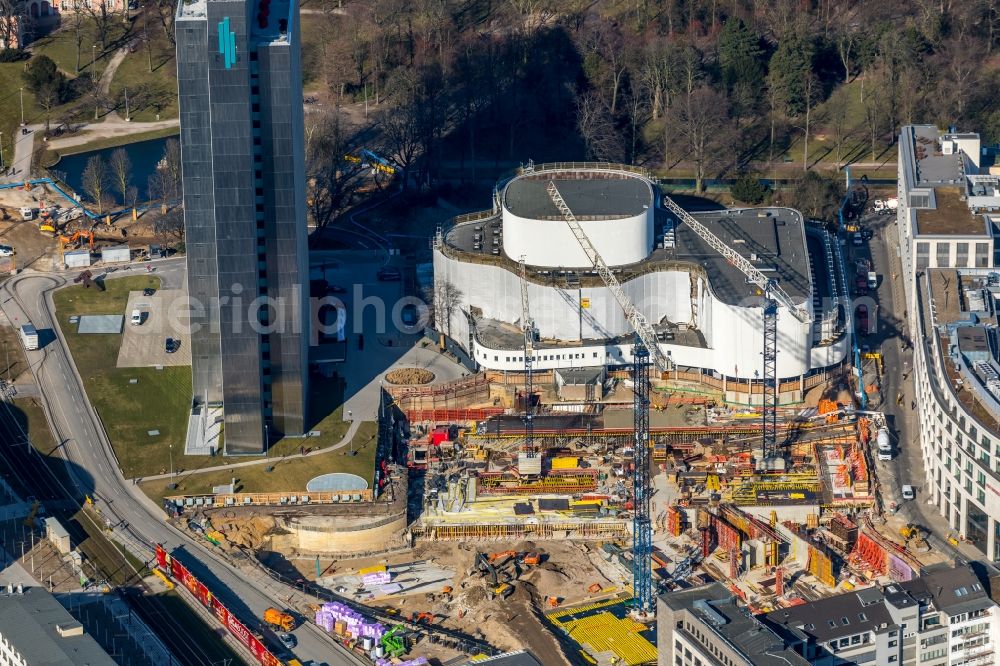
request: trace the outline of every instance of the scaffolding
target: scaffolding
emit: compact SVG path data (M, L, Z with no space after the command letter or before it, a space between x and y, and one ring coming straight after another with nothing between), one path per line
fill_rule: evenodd
M540 523L446 524L417 524L410 529L414 539L432 541L507 541L527 539L606 539L610 540L625 539L629 536L628 521L619 519L608 519L599 521L589 520Z
M558 470L542 478L523 478L513 473L503 472L484 472L479 475L478 488L479 493L487 495L508 494L520 495L533 494L574 494L593 491L597 488L597 471L593 469L573 469L571 470Z

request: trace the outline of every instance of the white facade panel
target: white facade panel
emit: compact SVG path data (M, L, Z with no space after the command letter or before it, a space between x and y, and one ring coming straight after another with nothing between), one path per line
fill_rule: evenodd
M520 217L504 209L503 214L503 253L517 261L522 257L527 264L535 266L580 268L593 266L566 221L562 220L539 220ZM648 209L644 213L631 217L612 220L581 220L580 224L587 236L609 266L632 264L644 260L653 249L654 235L654 212Z
M707 344L707 349L662 343L660 348L680 365L706 369L723 375L750 378L762 370L762 308L729 305L715 298L701 277L682 271L661 271L645 274L623 284L623 289L651 322L696 323ZM583 338L591 340L627 336L633 332L613 294L605 286L567 290L529 282L529 310L541 338L570 342ZM521 326L520 276L499 266L456 261L434 251L435 280L452 282L462 293L450 321L451 337L469 350L468 312L473 308L486 318ZM810 347L810 326L800 323L786 308L778 309L778 377L794 377L841 362L847 353L847 343L814 350ZM533 367L540 369L610 365L631 362L631 345L591 345L540 350ZM471 353L482 366L496 370L523 371L523 354L518 343L510 349L495 349L477 343ZM437 312L439 330L449 330L441 311ZM697 308L692 310L692 277ZM581 298L589 302L590 308L580 308Z
M89 267L91 264L91 255L89 250L77 250L79 251L66 252L64 255L64 263L67 268Z

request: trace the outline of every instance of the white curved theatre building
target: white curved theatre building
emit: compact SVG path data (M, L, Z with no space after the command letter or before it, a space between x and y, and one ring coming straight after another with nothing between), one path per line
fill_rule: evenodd
M569 167L535 165L497 187L493 210L458 217L437 236L434 253L436 323L484 369L517 372L524 368L520 260L526 264L530 317L536 330L536 370L612 366L631 362L632 330L612 292L605 286L545 187L552 180L593 245L613 271L626 293L654 326L662 350L681 369L720 377L754 379L762 368L763 331L761 294L739 271L660 205L659 186L637 170L611 165ZM692 211L713 233L777 281L793 299L814 314L814 323L804 325L783 307L778 310L778 376L784 380L797 379L844 361L849 343L843 313L848 296L839 291L832 241L821 227L804 224L801 214L789 208Z

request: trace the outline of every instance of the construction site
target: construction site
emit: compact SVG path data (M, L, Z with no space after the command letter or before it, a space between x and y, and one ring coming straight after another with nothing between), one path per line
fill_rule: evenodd
M385 378L380 436L393 454L377 461L391 493L348 492L205 497L206 535L256 552L259 559L336 600L316 610L317 621L375 659L378 645L359 637L389 634L396 657L446 660L475 642L503 651L526 647L549 663L642 664L656 662L656 595L719 580L758 614L874 584L908 580L944 556L928 548L924 527L903 522L881 501L875 463L887 425L878 410L881 358L866 350L861 375L851 373L852 323L848 287L858 269L843 262L836 239L788 210L715 211L693 217L636 173L600 164L590 169L531 167L519 203L510 182L497 186L493 210L456 219L435 241L435 280L455 281L467 289L451 326L453 341L440 336L439 347L477 370L451 382L407 383L405 372ZM526 227L536 221L553 242L526 244ZM573 306L560 317L551 312L567 299ZM548 265L535 249L555 248ZM248 537L246 519L260 522ZM501 273L474 276L483 266ZM479 295L484 284L501 292Z

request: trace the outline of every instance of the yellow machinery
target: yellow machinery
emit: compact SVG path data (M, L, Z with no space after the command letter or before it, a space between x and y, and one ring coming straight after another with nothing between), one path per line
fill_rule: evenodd
M41 505L39 501L35 500L32 504L32 506L28 516L25 518L24 523L25 527L34 528L37 515L40 511Z
M928 533L926 529L921 526L910 523L899 529L899 535L904 539L904 545L908 548L913 547L917 549L927 549L926 537Z

